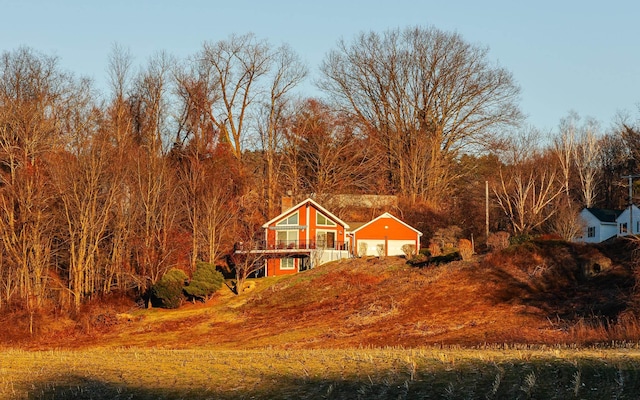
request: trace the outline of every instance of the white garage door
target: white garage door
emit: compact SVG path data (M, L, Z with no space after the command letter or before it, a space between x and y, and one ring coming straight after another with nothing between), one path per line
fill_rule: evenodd
M382 255L395 256L403 256L402 246L406 244L415 245L415 241L409 240L388 240L387 243L388 249L384 250L385 240L378 240L368 239L366 240L358 240L357 252L358 256L378 256Z
M415 241L409 240L388 240L387 245L388 243L388 250L387 255L392 256L402 256L406 254L402 251L402 246L406 244L415 245Z
M384 240L377 240L370 239L366 240L357 240L358 244L356 249L358 256L362 257L363 256L379 256L379 249L384 249Z

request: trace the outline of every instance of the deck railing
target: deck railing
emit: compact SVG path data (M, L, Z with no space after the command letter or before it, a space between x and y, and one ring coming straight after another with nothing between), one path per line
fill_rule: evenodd
M235 246L235 250L240 252L244 251L277 250L289 251L300 250L348 250L348 242L344 241L330 241L330 242L319 240L283 240L272 242L263 241L245 242L238 242Z

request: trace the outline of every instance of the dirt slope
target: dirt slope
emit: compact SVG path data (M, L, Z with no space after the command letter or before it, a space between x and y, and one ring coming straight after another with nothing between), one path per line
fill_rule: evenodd
M188 304L177 310L137 310L124 313L109 307L97 309L81 322L69 321L50 324L43 321L39 334L16 343L15 338L2 344L38 348L149 346L168 348L185 348L199 346L218 348L316 348L366 346L397 346L408 347L436 344L457 344L467 346L500 343L587 343L639 338L635 314L633 288L635 284L629 248L623 245L596 248L557 242L535 242L518 246L468 262L460 261L438 266L411 267L401 258L343 260L292 276L256 280L253 288L239 297L225 288L206 304Z

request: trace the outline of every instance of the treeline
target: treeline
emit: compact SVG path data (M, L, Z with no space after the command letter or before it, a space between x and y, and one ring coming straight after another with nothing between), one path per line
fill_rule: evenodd
M289 46L276 47L250 34L204 44L200 52L182 61L162 52L134 71L132 54L117 45L111 51L107 68L110 86L108 93L98 93L91 82L60 69L56 58L25 47L2 53L0 64L0 310L10 306L35 311L55 307L76 311L89 298L118 291L147 292L170 268L179 267L190 276L199 260L215 264L236 242L253 238L263 222L278 214L283 193L300 200L312 194L320 200L336 193L396 194L402 201L398 213L428 236L439 226L458 225L465 236L484 233L484 182L491 182L491 229L527 233L552 230L563 210L577 210L581 204L621 205L619 174L635 171L639 132L631 126L603 137L590 125L578 125L578 117L566 119L553 146L536 145L533 135L517 133L522 119L517 103L519 90L510 73L487 59L487 49L467 43L459 35L418 27L377 33L363 33L349 42L341 41L321 65L319 86L326 94L326 100L310 99L296 91L307 75L307 68Z

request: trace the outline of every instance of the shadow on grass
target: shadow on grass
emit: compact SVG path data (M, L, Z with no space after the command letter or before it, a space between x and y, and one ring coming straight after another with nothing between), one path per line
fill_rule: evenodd
M600 399L604 398L635 399L640 391L640 364L632 361L608 362L590 358L571 360L544 359L497 362L440 363L436 365L416 365L415 371L387 371L387 373L368 375L364 371L360 377L315 378L302 375L297 377L276 375L263 377L262 383L250 389L218 389L165 387L161 388L145 387L107 382L78 376L67 376L55 382L30 382L27 398L32 399L258 399L501 399L573 399Z
M492 281L497 285L497 290L492 293L494 303L517 303L535 307L543 311L551 319L559 318L574 321L593 318L604 318L614 322L628 308L635 283L635 279L631 270L620 264L615 268L589 276L585 275L581 265L581 247L564 242L558 243L529 243L511 248L503 255L489 256L486 268L476 272L479 278Z

